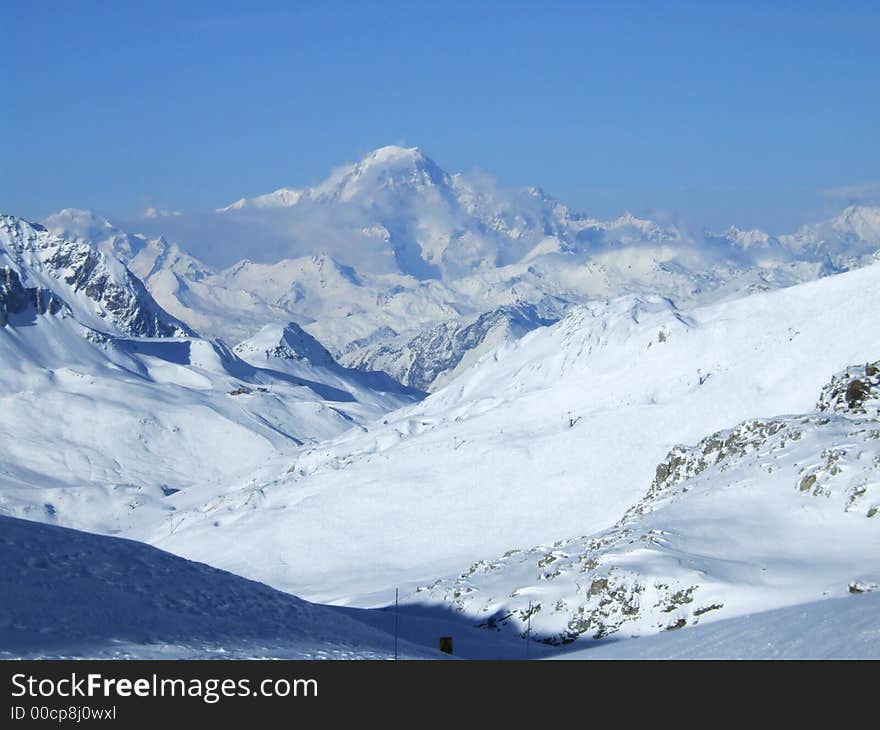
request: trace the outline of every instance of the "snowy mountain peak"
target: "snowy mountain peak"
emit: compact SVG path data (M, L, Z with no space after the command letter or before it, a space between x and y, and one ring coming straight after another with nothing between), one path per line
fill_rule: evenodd
M44 219L44 223L48 231L59 237L70 241L88 244L113 256L121 258L126 264L146 246L146 239L140 236L132 235L121 230L103 216L91 210L67 208Z
M679 230L673 226L664 226L652 220L638 217L627 210L624 214L615 219L604 224L605 230L620 230L623 235L619 235L622 243L641 240L657 242L666 241L681 240L682 236Z
M779 237L791 250L802 256L822 257L829 258L837 266L843 268L851 268L868 262L873 254L880 248L880 207L857 205L849 205L839 216L823 222L802 226L795 234Z
M305 360L316 366L329 367L336 365L334 358L318 341L294 322L290 322L285 325L270 324L265 326L253 337L237 345L233 350L240 355L257 354L270 358L278 358L286 360Z
M720 234L706 233L706 239L711 240L715 239L725 241L731 245L746 250L757 247L760 248L766 248L778 241L767 233L758 229L744 230L732 224L727 230Z
M451 177L417 148L406 148L395 146L386 146L373 151L357 163L339 169L324 182L315 188L312 195L317 199L349 201L374 195L383 191L400 192L407 189L414 190L435 187L447 187L451 185Z
M409 148L392 145L376 149L357 162L341 167L316 186L304 189L282 188L270 193L252 198L243 198L217 211L228 212L250 209L291 208L305 202L318 202L327 203L335 201L348 202L361 199L368 199L384 190L398 191L402 189L447 186L451 184L451 177L417 147Z
M106 231L115 230L114 226L104 217L91 210L69 208L65 208L47 218L44 222L49 229L60 235L66 231L73 234L67 237L74 237L93 238L99 235L106 235Z
M217 212L226 212L245 209L246 208L282 208L294 206L298 203L302 196L304 191L299 189L283 187L270 193L252 198L242 198L227 206L217 209Z
M856 236L860 239L873 241L880 245L880 206L875 207L855 204L849 206L838 216L832 220L832 227L844 234L851 234Z
M378 164L420 163L429 160L418 147L414 147L408 148L396 145L388 145L376 149L370 153L362 160L361 165Z

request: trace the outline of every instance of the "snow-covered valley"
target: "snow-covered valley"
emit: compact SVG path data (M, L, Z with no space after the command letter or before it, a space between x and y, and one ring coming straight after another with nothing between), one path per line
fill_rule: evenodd
M415 589L502 553L608 530L649 491L658 467L677 444L694 444L714 432L750 419L811 412L825 383L850 363L871 361L877 340L870 313L879 304L876 267L811 284L684 313L662 300L647 302L626 299L576 311L556 326L534 332L508 348L496 351L445 389L368 427L314 448L303 448L282 464L275 478L193 509L179 532L155 538L164 547L197 559L212 558L229 569L317 600L368 605L385 602L396 586L412 591L412 601L429 598ZM229 533L243 536L234 549L223 546ZM866 539L876 532L876 523L865 516ZM876 478L876 465L867 460L867 479ZM843 591L856 576L839 576ZM267 557L268 545L282 548L275 557ZM247 534L250 548L238 547ZM519 586L514 578L507 593ZM863 295L853 299L853 286Z

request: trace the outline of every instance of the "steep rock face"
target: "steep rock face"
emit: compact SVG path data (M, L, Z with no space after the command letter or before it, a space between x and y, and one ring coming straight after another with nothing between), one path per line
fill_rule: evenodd
M10 283L14 274L17 281L38 282L37 290L51 292L56 300L61 300L87 326L98 327L102 324L126 335L148 337L179 337L193 334L188 328L162 310L140 281L121 262L86 244L68 241L53 235L46 228L6 215L0 217L0 258Z
M751 420L709 436L693 446L676 446L659 466L649 490L613 528L598 534L525 550L512 550L497 559L480 561L456 578L441 580L418 590L419 600L443 601L488 628L525 632L528 621L536 635L549 643L565 643L584 636L599 639L619 631L635 635L675 629L713 619L830 596L869 591L880 587L880 572L873 557L880 543L880 414L876 407L878 365L870 364L839 372L823 389L816 413Z
M47 314L56 314L64 310L69 310L66 304L51 291L37 287L24 288L17 272L8 266L3 266L0 270L0 328L8 324L10 315L22 314L32 310L36 315Z
M504 306L483 314L470 323L455 321L441 323L421 333L402 345L386 344L365 348L343 358L346 364L361 369L385 371L404 384L425 391L430 391L442 386L464 364L471 364L481 355L500 344L514 340L537 327L548 326L558 321L558 317L546 316L535 306L528 303L509 306Z

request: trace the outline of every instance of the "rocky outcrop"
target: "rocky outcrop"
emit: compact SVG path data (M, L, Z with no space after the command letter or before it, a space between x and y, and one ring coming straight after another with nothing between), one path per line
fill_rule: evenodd
M817 407L819 411L855 415L869 415L880 418L880 360L875 362L851 367L835 375L832 379L822 390Z
M23 314L29 312L36 314L57 314L63 311L69 311L69 307L51 291L37 287L24 287L17 272L8 266L0 267L0 327L4 327L9 323L10 315Z

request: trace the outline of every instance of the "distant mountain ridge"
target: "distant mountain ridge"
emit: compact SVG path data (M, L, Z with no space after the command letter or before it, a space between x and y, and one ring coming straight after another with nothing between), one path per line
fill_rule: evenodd
M267 324L295 321L348 364L372 369L380 366L417 388L437 389L458 362L469 363L490 347L529 329L512 328L505 337L479 337L480 326L464 337L454 335L486 315L522 305L539 307L554 301L553 321L571 305L628 294L666 296L682 306L700 304L803 282L872 263L880 246L880 208L849 206L837 217L778 236L736 228L695 237L675 226L626 214L605 221L578 214L536 187L509 191L485 174L449 174L417 148L387 146L337 170L312 188L290 188L236 201L206 216L158 215L139 221L142 233L130 235L89 211L64 210L44 221L51 230L115 253L138 275L165 309L200 332L232 342L248 339Z

